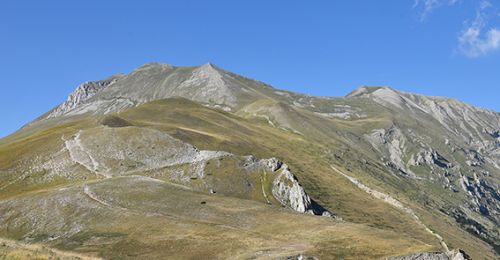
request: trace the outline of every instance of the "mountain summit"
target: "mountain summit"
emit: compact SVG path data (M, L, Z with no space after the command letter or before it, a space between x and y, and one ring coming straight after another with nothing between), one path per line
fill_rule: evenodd
M150 62L128 74L118 74L103 80L84 82L61 104L10 136L0 140L0 235L5 246L0 249L0 255L20 253L34 255L46 254L61 258L132 258L287 259L468 259L497 259L500 252L500 114L445 97L432 97L399 91L389 87L362 87L343 97L316 97L276 89L264 83L235 74L208 63L200 66L182 67Z
M44 118L49 118L64 115L74 115L88 112L109 113L136 106L151 101L174 97L183 97L222 108L228 111L249 103L264 95L270 89L262 83L239 76L221 69L210 63L195 67L177 67L165 64L155 63L150 63L144 65L127 75L114 76L106 80L85 83L80 86L69 96L67 101L58 107Z

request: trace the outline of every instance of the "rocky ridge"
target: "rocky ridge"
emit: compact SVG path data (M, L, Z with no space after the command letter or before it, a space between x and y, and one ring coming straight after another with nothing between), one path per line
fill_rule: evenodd
M102 81L88 82L81 85L69 96L68 100L56 108L53 112L39 119L43 120L61 116L79 115L84 113L105 114L119 111L145 103L156 100L174 97L184 97L217 108L228 111L240 106L243 100L253 100L262 95L260 91L269 89L269 87L260 82L245 78L221 69L210 63L195 67L177 67L165 64L149 63L126 75L122 75Z
M107 87L113 84L125 75L118 74L120 75L115 75L109 78L104 80L94 81L89 81L82 84L75 89L69 96L66 101L47 114L45 118L51 118L61 116L80 106L97 93Z

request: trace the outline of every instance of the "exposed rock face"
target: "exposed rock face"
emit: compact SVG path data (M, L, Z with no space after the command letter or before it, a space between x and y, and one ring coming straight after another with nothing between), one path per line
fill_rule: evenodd
M329 217L334 216L329 212L313 202L309 196L307 195L305 191L291 171L288 165L275 158L269 158L271 159L261 160L261 164L265 165L267 168L276 173L273 183L272 192L273 196L284 206L288 207L298 212Z
M273 260L316 260L319 258L303 255L304 254L300 254L298 255L283 257L276 258Z
M402 92L386 87L363 87L347 95L348 99L377 103L396 115L391 117L393 126L383 129L371 129L365 134L365 138L377 151L383 164L394 173L408 173L401 175L421 181L430 186L437 184L446 189L453 191L460 200L460 203L453 202L445 197L451 195L447 192L433 193L443 201L445 206L439 209L452 217L466 230L498 248L500 233L490 227L497 227L499 223L500 202L498 180L500 165L500 143L499 138L500 114L495 112L475 107L453 99L442 97L432 97Z
M435 165L439 167L446 168L450 168L453 166L452 165L449 161L436 151L431 149L427 149L429 150L422 150L418 153L416 155L412 155L411 160L410 158L409 164L413 166L417 166L426 165L430 166Z
M406 256L392 258L389 258L389 260L449 260L450 258L444 253L419 253L417 254Z
M500 234L487 227L492 224L486 224L488 220L492 223L500 223L500 193L499 188L491 184L490 171L483 169L489 162L496 167L493 157L486 157L474 149L454 148L450 149L447 154L463 156L465 160L454 157L449 159L433 148L435 144L429 141L425 142L418 138L413 138L394 126L388 129L376 129L364 137L383 155L382 162L390 169L405 176L420 179L412 170L419 168L420 172L425 171L431 173L427 178L431 181L439 180L443 188L450 189L456 193L463 192L466 198L461 206L467 210L458 207L454 210L444 209L443 211L457 220L465 229L487 241L496 241ZM407 152L419 148L419 152L412 154ZM449 140L444 142L447 147L451 146ZM475 217L473 213L477 213L480 217ZM494 245L499 242L489 242Z
M500 138L500 130L493 130L489 131L486 131L490 136L497 139Z
M470 205L467 205L475 211L499 223L500 223L500 191L496 188L491 185L487 180L481 178L476 174L474 174L473 177L461 176L460 181L461 186L464 192L469 196L470 200Z
M262 159L262 163L266 165L270 170L274 172L275 171L279 170L282 166L283 164L284 163L276 158L269 158L271 159L263 160Z
M348 95L348 98L369 98L382 105L392 109L395 107L410 113L412 117L425 121L429 117L437 121L442 127L448 131L449 136L457 137L459 141L465 143L470 151L468 154L468 163L472 166L477 166L488 161L496 166L500 163L498 159L495 155L499 148L500 124L500 114L496 113L492 111L474 107L465 103L453 99L442 97L429 97L421 95L397 91L391 88L385 87L365 87L357 90ZM489 160L481 160L481 157L489 157Z
M433 253L420 253L406 256L387 258L390 260L467 260L471 259L464 251L460 250L454 250L448 253L435 252Z
M60 116L67 113L85 102L90 98L100 91L109 86L113 84L118 80L124 76L122 75L116 75L107 79L98 81L92 81L86 82L77 87L74 92L70 94L67 100L52 111L46 116L49 118Z
M474 150L470 150L466 152L467 158L466 163L468 166L472 166L474 167L483 165L485 163L485 159L484 158L481 154Z
M149 63L126 75L122 75L105 80L85 83L80 86L69 96L67 100L48 115L39 119L45 119L62 116L72 116L86 113L105 114L119 111L152 101L175 97L182 97L190 99L211 107L218 108L228 111L253 101L264 95L259 92L270 90L268 86L260 82L245 78L221 69L210 63L195 67L177 67L165 64L155 63Z
M283 205L287 205L296 211L304 213L308 212L312 210L311 205L311 201L309 197L304 190L300 185L295 177L290 171L287 165L283 165L279 174L275 178L272 191L275 198L277 198Z
M415 175L406 165L404 158L406 151L408 140L399 128L393 126L388 129L375 129L370 133L364 136L372 145L376 149L384 156L383 161L385 165L390 167L403 175L411 177L415 177Z

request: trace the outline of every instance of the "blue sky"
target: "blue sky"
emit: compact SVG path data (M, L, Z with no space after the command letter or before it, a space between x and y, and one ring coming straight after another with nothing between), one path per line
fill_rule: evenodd
M362 85L388 85L397 89L431 95L451 96L479 106L500 111L500 0L419 0L279 1L259 0L245 1L223 0L141 1L49 1L2 0L0 4L0 136L5 136L63 101L76 86L84 81L101 79L116 73L129 72L145 63L154 61L179 65L194 65L212 62L225 69L266 82L278 88L324 96L342 96Z

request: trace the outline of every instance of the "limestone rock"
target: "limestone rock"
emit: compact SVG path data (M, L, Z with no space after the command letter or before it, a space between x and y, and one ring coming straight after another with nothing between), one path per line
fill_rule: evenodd
M291 171L288 165L276 158L272 158L259 161L262 166L263 165L276 174L273 182L272 193L273 195L282 205L302 213L317 215L327 217L334 217L334 215L313 201L307 194L296 177Z
M392 257L387 259L392 260L465 260L472 259L462 250L454 250L452 251L447 253L437 252L423 253L419 253L411 255L399 257Z
M290 171L287 165L283 165L281 171L275 178L273 183L273 187L272 192L275 198L279 200L282 204L290 207L296 211L304 213L311 211L311 201L309 197L304 190L294 175Z
M67 113L83 103L100 91L116 82L118 80L124 76L122 75L116 75L107 79L98 81L89 81L82 84L75 89L75 91L70 94L66 101L50 112L47 118L51 118L59 116Z
M415 155L413 155L409 162L410 165L415 166L428 165L430 166L435 165L439 167L446 168L451 168L453 165L445 158L439 153L436 151L432 149L424 150L424 149Z

